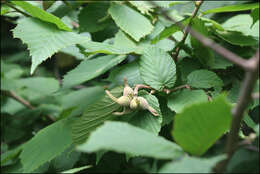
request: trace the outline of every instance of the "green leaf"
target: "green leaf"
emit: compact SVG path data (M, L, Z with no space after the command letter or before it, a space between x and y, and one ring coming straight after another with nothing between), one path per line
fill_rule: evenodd
M114 44L115 47L129 49L134 49L132 50L136 49L137 46L136 43L129 38L128 37L125 33L120 30L119 30L117 34L115 35Z
M36 67L44 61L55 53L62 49L75 44L80 43L86 40L89 40L89 38L78 35L72 32L62 31L58 29L52 24L44 22L34 18L24 18L26 19L19 20L19 22L15 29L13 30L13 34L15 38L19 38L28 45L28 48L32 57L31 75L35 71Z
M153 12L153 5L146 1L129 1L129 3L130 3L134 6L143 14L151 15L150 12Z
M257 9L253 9L251 12L250 16L252 17L253 21L252 26L251 24L251 28L259 19L259 8L255 8Z
M69 72L64 76L63 83L63 88L68 88L82 83L92 79L104 73L111 68L116 65L123 61L126 57L127 56L121 55L117 56L113 55L105 55L107 56L102 56L95 59L87 60L82 61L76 68Z
M29 173L31 172L45 163L51 160L60 154L72 144L71 132L70 129L69 120L61 120L57 122L56 122L45 128L39 131L31 140L26 143L20 156L23 167L23 169L25 173Z
M9 12L11 8L8 6L4 4L1 4L1 11L0 9L1 13L0 15L3 15Z
M114 83L118 85L123 85L124 83L124 78L126 78L130 86L133 86L137 84L143 84L144 82L141 78L140 74L139 69L138 63L135 61L130 63L129 63L122 66L116 68L112 70L110 74L109 75L108 79L109 81Z
M112 44L97 42L90 41L82 43L79 45L85 49L85 52L92 54L100 53L109 54L128 54L132 52L134 52L134 48L128 47L123 47L115 45L110 45Z
M119 105L113 101L106 95L105 96L91 105L87 106L83 114L79 119L75 121L72 128L72 132L74 144L78 144L82 143L88 138L89 134L99 126L103 124L103 122L114 117L115 117L112 113L119 109L121 105ZM122 96L122 91L123 91L122 87L118 87L111 90L111 94L115 96L116 97Z
M104 94L104 90L102 87L96 86L94 87L90 87L83 89L85 88L75 91L73 91L65 95L60 96L61 98L61 104L63 108L63 109L67 109L76 107L72 112L70 115L78 115L82 113L88 105L89 105L95 102L101 98ZM83 101L85 102L82 102Z
M248 14L241 14L230 18L222 24L222 27L226 30L236 31L241 32L245 35L250 35L258 38L259 36L259 22L258 20L254 26L252 26L253 22L253 21L252 17Z
M73 31L57 17L45 11L40 8L33 5L25 1L10 1L14 4L20 7L30 14L33 17L40 19L40 20L54 24L60 29L68 31Z
M152 32L153 28L153 26L148 19L140 14L136 11L129 7L125 5L121 5L114 3L112 3L108 11L108 12L111 16L115 22L121 29L132 37L137 41L138 41L143 37L147 35ZM140 28L142 29L137 29Z
M185 156L181 160L169 162L165 164L161 169L160 167L159 173L211 173L212 170L214 166L215 168L216 163L223 159L224 159L225 156L223 155L219 155L221 156L218 156L210 158L201 158Z
M213 65L209 68L214 69L226 69L231 66L233 66L233 64L229 61L221 56L217 54L215 54L215 57Z
M160 32L159 36L154 39L153 39L152 43L155 43L159 41L160 40L167 38L173 34L178 31L181 31L180 26L179 28L177 24L174 24L170 26L165 28L164 30ZM187 18L186 18L180 21L180 23L181 23L185 26L189 23L191 18L189 17Z
M91 168L93 166L89 165L87 165L85 166L71 169L61 172L62 173L76 173L85 169Z
M221 87L223 86L223 82L214 72L202 69L200 70L198 70L194 71L188 75L187 79L188 81L188 85L195 88L208 88L217 87Z
M239 148L234 154L230 160L227 166L226 171L228 173L259 173L259 154L253 151L248 150L244 148Z
M209 67L213 64L214 60L214 55L213 51L209 48L204 46L203 44L193 37L191 37L190 40L193 50L194 48L194 53L195 55L199 60L205 67ZM207 37L211 36L210 35L208 29L208 27L206 26L204 21L199 18L194 18L192 21L192 25L191 25L194 30L196 30L203 35Z
M44 77L30 77L28 78L23 78L19 79L16 81L17 85L19 85L20 88L29 88L27 89L32 90L38 92L42 95L49 95L53 93L59 89L59 83L56 79L52 78Z
M218 13L229 12L244 11L253 9L258 8L259 8L259 3L252 3L248 4L240 4L227 6L221 7L216 8L207 10L201 13L203 13L203 15L213 13Z
M201 155L207 151L217 140L219 138L228 130L231 124L232 117L231 112L231 107L226 100L224 96L219 96L211 102L201 103L194 104L184 109L182 113L176 115L174 120L174 124L172 133L175 141L186 151L194 155Z
M52 6L55 2L55 0L53 1L43 1L42 4L44 10L46 10Z
M78 16L79 24L80 28L79 28L81 32L96 32L104 29L111 21L107 20L103 21L105 22L99 21L107 15L107 10L109 6L109 3L104 3L104 2L102 3L90 3L81 10Z
M160 116L155 116L153 115L148 111L147 110L143 111L142 110L138 112L130 119L129 123L130 123L135 126L146 130L155 134L156 134L157 136L161 129L162 119L162 112L161 114L159 103L157 99L154 95L152 95L145 91L139 91L138 94L146 99L150 106L154 108L157 112L159 115Z
M240 32L236 31L217 31L216 34L222 39L230 43L230 44L242 46L254 46L260 43L259 42L256 38L255 38L252 36L247 36Z
M127 153L133 155L138 155L147 157L151 157L159 159L174 159L179 157L183 154L180 148L175 144L165 139L154 134L139 128L126 123L121 122L117 122L107 121L104 125L99 128L91 134L88 141L84 144L78 146L78 150L85 152L95 152L101 150L110 150L121 153Z
M153 88L157 90L161 90L166 87L169 88L173 87L175 83L176 79L176 66L174 62L169 54L163 50L159 48L151 46L147 48L144 52L143 56L140 58L139 62L141 78L145 81L145 83L149 85Z
M195 103L201 102L205 102L208 101L208 97L207 96L203 90L192 90L184 89L184 90L176 92L175 92L169 96L168 101L168 106L169 108L177 113L179 113L183 111L186 107L191 105Z

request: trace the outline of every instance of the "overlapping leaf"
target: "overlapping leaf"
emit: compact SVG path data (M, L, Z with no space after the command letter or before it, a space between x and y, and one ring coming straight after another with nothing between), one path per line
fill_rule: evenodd
M90 60L86 60L82 62L81 63L81 64L71 71L67 73L64 77L63 82L63 88L68 88L82 83L92 79L102 74L114 66L118 64L123 61L126 57L127 56L121 55L117 56L113 55L108 55L106 56L98 57L98 58Z
M73 140L75 144L79 144L82 143L88 138L89 134L99 126L103 124L104 121L113 118L113 117L112 113L120 108L120 105L119 105L113 101L106 95L105 96L91 105L88 106L85 110L82 116L78 120L77 119L73 125L72 130ZM111 90L111 93L116 97L118 97L122 95L122 91L123 91L122 87L118 87Z
M193 87L198 88L206 88L217 87L221 87L223 86L223 82L217 75L217 74L211 71L206 70L202 69L203 70L198 70L194 71L188 75L187 80L188 78L188 84Z
M10 1L14 4L20 7L30 14L30 15L39 19L43 21L55 24L58 28L64 30L69 31L73 31L57 17L45 11L40 8L33 5L25 1Z
M170 55L168 53L161 49L156 47L148 47L144 52L143 56L139 59L140 73L142 78L145 82L145 83L149 85L153 88L157 90L161 90L165 87L170 88L174 86L176 79L176 66Z
M153 26L148 19L140 14L136 11L125 5L121 5L114 3L112 3L108 11L111 16L117 25L124 31L132 37L137 41L138 41L143 37L147 35L152 32L153 28ZM137 28L141 28L142 29L137 29Z
M175 159L179 157L183 154L180 148L175 144L161 137L157 136L152 133L126 123L121 122L117 122L107 121L106 123L91 134L87 142L79 146L78 145L78 150L85 152L95 152L101 150L110 150L121 153L127 153L133 155L138 155L160 159Z
M221 156L218 156L210 158L202 158L192 157L186 156L182 158L182 159L178 161L174 161L166 163L161 169L160 167L159 173L210 173L213 169L214 166L215 168L216 163L223 159L224 159L225 156L223 155L219 155Z
M49 161L60 154L72 144L72 140L69 122L68 120L61 120L45 128L40 131L29 141L24 145L23 150L20 156L23 167L23 172L28 173L32 172L33 171L37 168L42 165L46 162Z
M28 45L28 48L32 57L31 73L33 73L38 65L51 56L63 48L89 40L89 38L80 36L75 33L71 32L63 31L60 30L52 24L45 22L32 18L27 18L20 20L18 24L14 30L13 29L13 34L15 38L19 38Z
M241 4L226 6L216 8L207 10L201 13L205 14L203 15L207 14L212 13L217 13L230 12L243 11L259 8L259 3L251 3L249 4Z
M189 106L195 103L201 102L205 102L209 99L203 90L190 90L184 89L184 90L176 92L170 95L168 99L168 106L169 108L177 113L178 113L182 112L185 107Z

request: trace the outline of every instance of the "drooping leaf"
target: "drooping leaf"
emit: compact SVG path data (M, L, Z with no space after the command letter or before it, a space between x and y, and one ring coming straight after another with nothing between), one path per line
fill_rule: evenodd
M83 114L79 119L75 121L72 128L72 132L74 144L78 144L82 143L88 138L89 134L93 131L99 126L103 124L103 122L114 117L115 116L111 114L120 108L120 105L119 105L113 101L106 95L104 97L89 106L88 105ZM111 90L111 94L117 97L121 96L123 91L122 87L118 87Z
M149 85L153 88L157 90L161 90L165 87L170 88L174 86L176 79L176 66L170 55L162 49L151 46L147 48L144 52L143 56L140 58L139 62L141 78L145 81L145 83Z
M169 96L168 101L168 106L169 108L177 113L179 113L183 111L186 107L191 105L195 103L201 102L205 102L208 101L208 97L207 96L203 90L190 90L184 89L184 90L176 92L175 92Z
M253 3L249 4L240 4L225 6L212 9L207 10L203 12L202 12L205 16L205 14L216 13L230 12L243 11L259 8L259 3Z
M132 37L137 41L138 41L145 36L152 32L153 28L153 26L148 19L140 14L136 11L129 7L125 5L121 5L114 3L112 3L108 11L111 16L115 22L121 29ZM138 28L143 28L140 30L136 29Z
M53 78L41 77L30 77L28 78L22 78L17 80L16 83L20 88L25 88L38 92L42 95L49 95L53 93L59 89L59 84L57 80Z
M29 173L45 163L45 162L49 161L60 154L72 144L72 140L69 122L71 122L67 120L61 120L39 131L31 140L26 143L20 156L23 167L23 170L25 173Z
M92 79L104 73L111 68L116 65L123 61L126 57L127 56L121 55L117 56L113 55L105 55L107 56L102 56L95 59L82 61L81 64L76 67L76 68L69 72L64 76L63 83L63 88L68 88L82 83Z
M215 54L215 57L213 65L209 68L214 69L228 69L226 68L230 67L234 65L229 61L221 56L217 54Z
M188 85L192 86L190 87L201 88L205 88L218 87L222 87L223 85L223 81L218 77L216 73L207 70L201 69L202 70L198 70L194 71L188 75L187 79L188 81Z
M202 158L192 157L186 156L179 160L166 163L161 169L160 167L159 173L211 173L213 168L214 166L215 168L216 163L223 159L224 159L225 156L223 155L219 155L221 156L218 156L210 158Z
M217 35L224 40L230 43L230 44L242 46L254 46L260 43L259 42L259 41L253 37L249 35L247 36L240 32L236 31L220 31L216 32Z
M89 38L78 35L72 32L62 31L57 28L52 24L41 21L37 19L31 18L26 18L21 20L20 20L18 24L14 30L13 29L13 34L15 38L19 38L28 45L28 48L32 57L31 75L35 71L36 67L40 64L45 60L63 48L89 40Z
M118 67L112 70L110 74L108 79L109 81L117 84L118 85L123 85L124 83L124 78L126 78L128 82L128 83L131 87L137 84L143 84L144 82L141 78L139 70L138 64L135 60L134 62L129 63L125 65Z
M196 56L205 67L209 67L213 64L214 60L214 55L213 51L209 48L204 46L203 44L193 37L191 37L190 40L192 47L193 47L195 56ZM192 25L191 25L194 30L196 30L203 35L207 37L211 36L210 35L208 31L208 27L206 26L204 21L199 18L194 18L192 21Z
M100 20L106 16L106 13L109 6L109 3L90 3L82 9L79 14L78 17L80 29L81 32L96 32L102 30L108 25L110 21L109 20L101 21Z
M45 11L40 8L29 3L25 1L10 1L14 4L20 7L30 14L30 15L43 21L48 22L54 24L60 29L68 31L73 31L57 17Z
M194 155L201 155L207 151L209 147L211 147L216 141L219 138L228 130L231 124L232 117L231 112L231 105L228 104L224 96L219 96L211 102L193 104L185 109L181 113L176 115L174 121L174 125L172 133L175 141L186 151Z
M104 125L99 128L90 135L89 140L85 143L77 147L77 149L84 152L95 152L101 150L110 150L121 153L127 153L133 155L138 155L160 159L174 159L179 157L183 154L179 147L175 144L161 137L157 136L152 133L126 123L121 122L117 122L107 121Z
M110 45L112 44L97 42L90 41L82 43L79 45L85 49L85 52L92 54L100 53L109 54L128 54L132 52L134 52L134 48L128 47L121 47L117 45Z
M251 14L250 14L253 20L253 22L251 26L252 27L259 19L259 8L255 8L257 9L253 9L251 12Z

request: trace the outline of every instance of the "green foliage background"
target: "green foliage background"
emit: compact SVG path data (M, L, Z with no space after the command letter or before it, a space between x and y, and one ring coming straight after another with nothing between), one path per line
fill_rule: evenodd
M213 171L217 163L225 158L225 143L232 119L231 111L237 101L241 84L244 76L244 71L210 49L204 46L189 34L185 41L180 43L184 33L177 25L166 19L160 13L160 9L146 1L89 2L73 1L45 1L41 2L25 1L12 1L5 3L1 1L1 173L38 173L61 172L67 173L86 172L114 172L177 173L181 172L194 173L208 173ZM190 18L195 6L192 1L153 1L157 6L169 11L169 15L186 26L190 24L197 31L245 59L251 58L259 47L259 3L255 1L204 1L196 18ZM239 146L233 157L229 162L225 172L259 173L259 99L253 99L247 108L239 135L239 142L251 142ZM123 78L127 78L129 84L132 88L137 84L146 84L156 92L152 94L149 89L141 89L137 95L144 97L160 116L156 117L146 110L137 110L122 116L116 116L112 113L123 109L105 94L104 87L110 90L115 97L123 96ZM172 53L178 47L182 47L177 61L172 58ZM259 78L254 91L259 93ZM189 89L175 88L188 84ZM30 103L23 105L19 98ZM168 90L174 89L170 94L164 92Z

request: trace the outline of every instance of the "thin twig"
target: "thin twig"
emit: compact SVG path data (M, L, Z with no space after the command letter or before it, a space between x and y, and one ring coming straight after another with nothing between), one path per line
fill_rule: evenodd
M138 92L139 89L143 88L148 89L153 89L149 86L141 84L137 84L134 89L134 95L137 96Z
M177 50L172 53L173 57L173 58L175 61L176 62L177 62L179 53L181 49L181 44L184 44L187 37L189 33L192 20L197 14L201 5L202 5L203 1L201 0L202 1L198 1L200 2L196 4L199 4L194 6L196 6L193 12L189 23L186 28L185 28L183 37L180 42L181 43L180 46L179 46L175 49Z
M27 17L32 17L32 16L22 11L14 6L10 3L6 2L3 3L5 4L13 9L18 12L22 14Z
M2 91L1 89L1 93L6 96L12 98L22 104L26 107L31 110L35 109L35 107L30 104L30 102L19 96L14 92L12 91ZM45 115L47 119L48 119L53 122L57 121L56 120L56 119L49 115Z
M199 41L205 46L210 48L222 56L226 59L237 65L241 67L245 70L251 71L253 68L252 64L248 64L250 63L246 60L228 50L220 45L216 43L212 40L204 36L198 32L189 27L190 34ZM162 15L167 19L171 21L184 30L186 28L183 24L178 22L174 19L170 17L169 16L165 10L161 10ZM159 8L153 1L150 1L150 3Z

